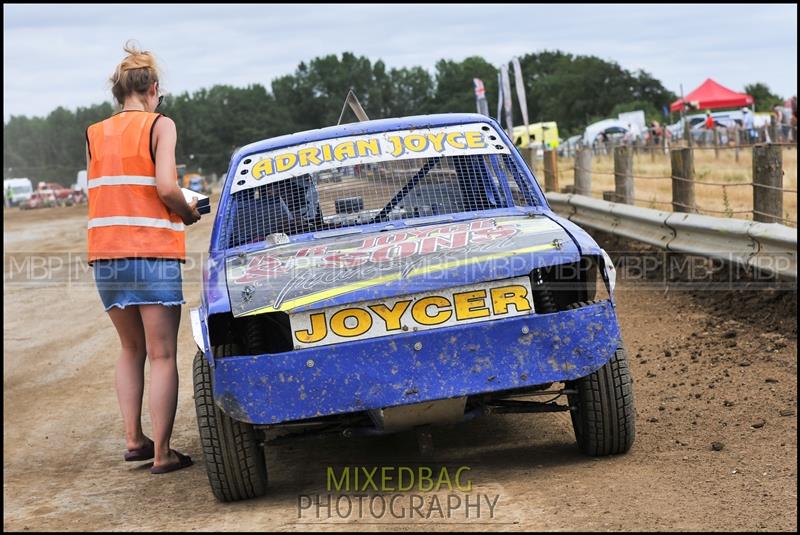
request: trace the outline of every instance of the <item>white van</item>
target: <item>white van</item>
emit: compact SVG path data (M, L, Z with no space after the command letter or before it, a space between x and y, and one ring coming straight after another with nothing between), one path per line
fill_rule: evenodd
M82 194L88 195L87 172L86 170L80 170L77 174L76 183L71 186L74 191L80 191L84 193Z
M16 206L30 199L33 192L32 182L27 178L12 178L8 179L4 179L4 206Z

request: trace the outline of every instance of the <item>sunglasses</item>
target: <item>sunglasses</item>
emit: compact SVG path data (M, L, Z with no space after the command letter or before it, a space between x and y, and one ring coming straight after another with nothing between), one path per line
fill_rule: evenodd
M162 93L158 98L158 102L155 109L158 109L161 105L164 99L164 95ZM156 90L160 92L159 88L158 87L158 82L155 83L156 87Z

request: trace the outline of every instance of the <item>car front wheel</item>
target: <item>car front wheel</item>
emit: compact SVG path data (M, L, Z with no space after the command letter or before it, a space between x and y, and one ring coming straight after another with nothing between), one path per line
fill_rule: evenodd
M625 453L632 447L635 435L635 413L632 383L628 368L625 350L620 347L605 365L591 374L567 385L578 393L568 395L573 426L578 446L587 456L604 456Z
M195 401L198 424L209 481L216 498L224 502L235 501L252 498L265 494L267 487L267 474L263 448L259 443L257 433L251 424L234 420L220 410L215 403L213 397L211 369L203 353L199 350L194 359L193 373ZM215 349L214 355L233 355L238 354L234 346L221 346Z

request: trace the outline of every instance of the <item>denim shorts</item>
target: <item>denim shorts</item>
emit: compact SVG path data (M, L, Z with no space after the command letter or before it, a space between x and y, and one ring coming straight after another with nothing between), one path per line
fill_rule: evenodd
M181 263L177 259L121 258L117 259L94 260L93 264L94 276L97 288L106 311L116 306L122 309L129 305L158 304L169 306L177 306L185 303L182 291Z

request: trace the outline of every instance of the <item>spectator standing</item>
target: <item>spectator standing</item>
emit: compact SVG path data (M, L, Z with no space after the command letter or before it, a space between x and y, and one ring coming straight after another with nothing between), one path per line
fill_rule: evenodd
M745 107L746 108L742 108L743 118L743 126L745 130L746 134L747 144L751 143L754 138L756 134L754 127L754 119L752 114L749 109Z
M707 109L705 121L706 137L707 144L711 144L713 141L713 133L715 124L714 119L710 111Z
M781 133L781 141L786 142L791 142L791 129L792 111L790 107L784 106L780 108L780 117L779 126Z
M651 138L654 145L658 146L661 142L661 129L659 124L656 120L651 123Z

